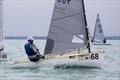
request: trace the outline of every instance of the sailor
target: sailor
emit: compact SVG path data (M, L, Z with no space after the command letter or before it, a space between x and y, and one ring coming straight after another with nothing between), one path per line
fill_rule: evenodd
M7 58L7 54L4 54L3 49L4 51L3 47L1 50L0 48L0 58L5 58L3 59Z
M106 39L105 40L104 38L103 43L106 43Z
M24 47L27 55L30 61L35 62L41 60L39 59L44 59L44 56L40 54L39 49L35 46L34 42L34 38L32 37L28 37L28 43L25 44Z

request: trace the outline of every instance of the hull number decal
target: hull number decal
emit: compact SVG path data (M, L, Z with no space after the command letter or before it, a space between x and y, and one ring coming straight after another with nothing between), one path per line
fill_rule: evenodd
M95 59L99 59L99 54L95 53L97 54L91 54L91 59L94 60Z

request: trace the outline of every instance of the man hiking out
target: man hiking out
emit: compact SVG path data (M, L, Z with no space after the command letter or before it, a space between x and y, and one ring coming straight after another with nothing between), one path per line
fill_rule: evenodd
M39 49L35 46L34 42L34 38L32 37L28 37L28 41L27 39L28 43L25 44L24 47L27 55L30 61L35 62L41 60L39 59L44 59L45 57L44 56L40 54Z

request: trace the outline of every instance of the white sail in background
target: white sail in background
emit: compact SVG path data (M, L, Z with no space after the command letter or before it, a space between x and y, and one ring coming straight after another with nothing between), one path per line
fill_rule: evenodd
M3 0L0 0L0 50L4 49L3 48Z
M92 42L98 42L102 43L107 42L105 40L103 31L100 19L99 14L97 14L97 17L95 26L94 33L93 37Z
M50 28L48 34L48 36L46 46L44 52L44 54L55 54L65 52L87 46L88 37L86 31L86 26L87 26L85 13L84 4L83 0L56 0L55 3L55 5L52 18ZM77 39L75 42L74 38L78 38Z

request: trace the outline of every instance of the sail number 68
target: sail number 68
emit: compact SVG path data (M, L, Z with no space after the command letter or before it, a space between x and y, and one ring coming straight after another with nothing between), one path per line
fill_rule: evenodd
M99 54L95 53L97 54L91 54L91 59L94 60L95 59L99 59Z
M70 4L70 1L72 0L58 0L59 3L67 4L65 3Z

